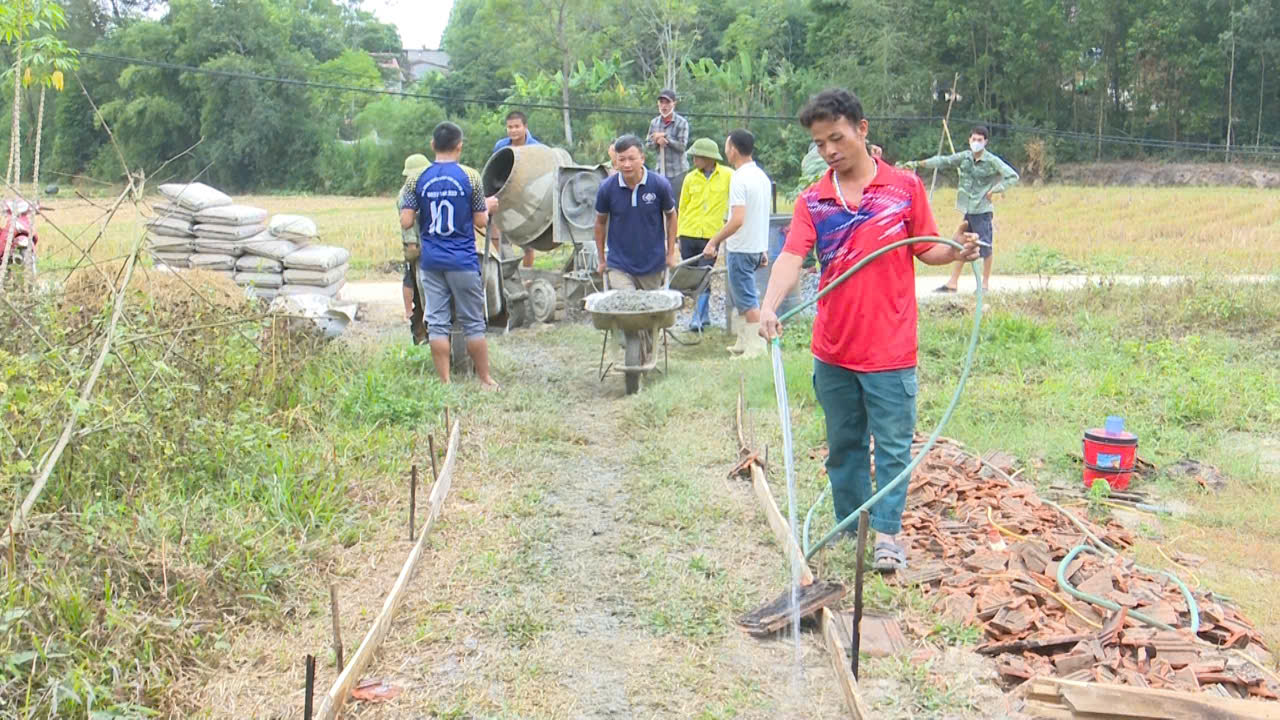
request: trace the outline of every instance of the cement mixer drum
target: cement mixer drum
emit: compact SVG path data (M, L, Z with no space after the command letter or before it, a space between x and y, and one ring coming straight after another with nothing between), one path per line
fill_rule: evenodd
M591 229L594 224L594 201L596 191L605 174L602 168L574 165L568 151L541 145L502 148L490 157L481 173L485 196L497 196L498 206L494 218L505 239L519 246L548 252L566 243L578 244L591 241Z

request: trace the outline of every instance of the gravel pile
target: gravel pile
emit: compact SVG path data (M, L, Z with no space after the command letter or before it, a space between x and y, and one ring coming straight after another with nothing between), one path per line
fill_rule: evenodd
M602 299L594 305L593 310L597 312L615 313L648 312L664 311L671 309L672 301L670 297L661 294L637 290L620 290Z

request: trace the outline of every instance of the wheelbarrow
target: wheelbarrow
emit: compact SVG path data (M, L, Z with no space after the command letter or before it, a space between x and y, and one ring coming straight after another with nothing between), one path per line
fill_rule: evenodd
M626 394L633 394L639 391L642 375L657 369L657 357L652 348L654 333L662 333L662 349L663 373L668 369L668 349L665 330L675 324L677 311L683 306L685 295L679 291L670 289L670 272L662 290L647 291L625 290L606 290L588 295L584 301L585 309L591 316L594 327L604 331L598 378L603 381L610 372L618 372L624 375ZM607 309L611 302L622 293L644 295L647 306L643 309ZM614 331L621 333L624 341L623 364L605 363L611 336Z

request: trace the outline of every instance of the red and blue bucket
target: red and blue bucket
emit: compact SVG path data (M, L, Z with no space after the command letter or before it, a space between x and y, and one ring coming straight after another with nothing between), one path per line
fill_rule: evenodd
M1084 470L1083 479L1085 487L1092 487L1093 482L1098 479L1105 479L1113 490L1125 490L1129 485L1135 465L1138 437L1124 429L1124 421L1122 417L1108 416L1104 428L1087 429L1084 433L1083 442Z

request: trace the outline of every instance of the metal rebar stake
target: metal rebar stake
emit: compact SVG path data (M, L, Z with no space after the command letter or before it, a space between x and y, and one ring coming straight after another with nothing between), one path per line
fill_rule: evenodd
M851 632L851 670L856 680L858 678L859 668L860 642L860 625L863 609L863 582L865 566L865 554L869 525L869 514L868 510L862 510L859 516L857 538L855 551L857 560L855 579L854 609Z

